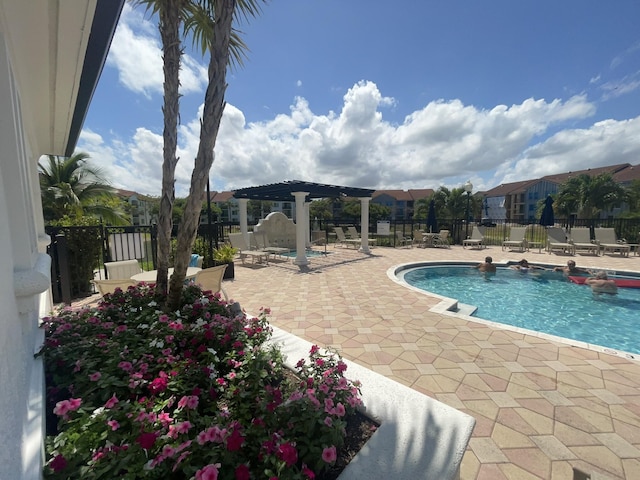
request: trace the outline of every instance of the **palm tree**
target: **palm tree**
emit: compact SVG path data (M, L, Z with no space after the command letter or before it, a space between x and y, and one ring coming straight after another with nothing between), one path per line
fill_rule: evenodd
M107 222L116 225L125 225L129 222L123 210L113 207L119 203L114 189L109 184L100 168L91 165L86 161L90 158L87 153L79 152L68 158L49 155L46 162L38 164L40 186L42 199L43 215L46 221L56 220L65 217L80 217L88 215L103 219Z
M159 29L163 50L163 71L164 75L163 92L164 103L163 108L164 125L163 130L163 141L162 190L160 201L157 229L157 273L156 292L163 293L167 291L168 266L171 248L170 243L173 224L172 217L173 206L175 198L175 171L178 160L176 156L177 142L177 128L179 116L179 74L182 52L180 29L181 25L187 15L189 0L135 0L133 5L145 5L148 11L159 16Z
M576 213L580 219L590 219L595 218L603 211L609 210L613 207L618 206L625 200L625 193L623 188L616 182L609 173L604 173L599 175L593 176L586 174L582 174L576 177L570 179L561 186L557 196L557 207L559 212L568 215Z
M243 52L246 47L232 26L236 13L242 14L245 18L256 15L259 11L257 0L194 0L189 6L189 14L185 21L185 30L192 34L194 43L200 46L203 54L209 52L208 77L209 81L205 94L203 114L198 151L196 156L186 208L179 228L173 274L170 281L166 307L171 310L178 307L190 258L190 254L197 232L200 208L205 198L205 190L214 156L214 148L225 104L226 74L231 59L242 65Z

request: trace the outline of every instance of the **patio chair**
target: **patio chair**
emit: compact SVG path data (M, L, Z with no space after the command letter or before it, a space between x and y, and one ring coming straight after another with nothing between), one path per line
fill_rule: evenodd
M508 240L503 241L502 246L502 250L508 248L512 250L516 248L521 252L524 252L527 248L526 238L525 238L527 227L511 227L509 236Z
M470 237L463 240L463 248L466 248L468 246L471 248L481 249L486 248L484 241L484 235L482 231L481 231L479 227L474 225L472 229L472 233Z
M116 289L120 289L125 292L129 286L136 286L137 282L133 280L129 279L104 279L102 280L94 280L93 284L94 283L100 295L104 297L106 294L110 294L114 293Z
M344 231L340 226L333 227L336 234L337 239L336 241L336 245L340 245L344 247L354 246L354 248L358 248L362 241L354 239L347 238Z
M142 273L142 269L137 260L133 259L134 260L129 260L109 262L104 263L107 273L107 278L112 280L129 279L135 274Z
M427 245L425 237L423 231L416 228L413 232L413 236L412 245L416 245L420 248L425 248Z
M413 241L411 237L406 237L402 231L400 230L396 230L396 233L395 246L403 246L411 248L412 247L412 243Z
M435 247L450 248L449 239L449 230L440 230L440 232L433 239L433 246Z
M357 229L353 226L348 226L347 228L348 234L350 239L354 239L361 243L361 236L357 231ZM370 246L372 246L376 244L376 239L374 238L368 238L369 247Z
M564 230L558 227L549 227L547 230L547 250L550 255L553 251L558 251L564 254L574 255L574 245L567 240L566 234Z
M595 240L603 254L609 253L613 254L618 252L622 256L628 256L631 248L629 244L624 239L620 240L617 239L614 228L595 228Z
M206 291L210 291L214 294L218 292L222 293L226 301L228 301L228 297L222 286L222 281L227 265L225 264L201 270L196 274L195 283L201 286L202 289Z
M260 263L264 262L268 266L269 253L259 250L251 250L247 245L244 239L244 235L241 233L231 233L229 236L229 240L232 246L237 249L240 258L243 266L246 258L251 258L252 263Z
M590 236L590 229L583 227L576 227L571 230L570 235L570 243L572 243L574 248L574 253L577 253L579 251L583 251L587 253L591 253L597 256L600 248L597 244L592 242Z

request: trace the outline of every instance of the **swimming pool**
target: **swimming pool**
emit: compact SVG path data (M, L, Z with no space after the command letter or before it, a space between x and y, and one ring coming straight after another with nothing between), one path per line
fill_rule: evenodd
M450 298L457 299L460 303L477 307L472 316L491 321L523 328L640 355L640 289L620 288L617 295L594 295L589 287L572 283L560 273L548 271L524 274L508 268L498 268L496 275L486 275L467 265L443 265L405 269L397 273L399 279L416 288Z

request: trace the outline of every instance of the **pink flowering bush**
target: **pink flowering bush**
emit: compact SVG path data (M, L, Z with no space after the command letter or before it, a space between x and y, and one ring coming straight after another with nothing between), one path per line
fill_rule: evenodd
M336 458L336 451L343 443L347 418L361 405L359 385L344 378L346 366L337 354L313 348L308 359L298 361L296 376L288 375L279 349L266 343L271 335L266 309L256 318L233 314L219 296L206 295L195 285L184 289L182 308L169 314L161 311L152 287L141 285L107 295L97 308L78 311L64 310L57 316L45 319L46 338L43 350L47 378L48 430L46 478L57 479L223 479L317 479Z

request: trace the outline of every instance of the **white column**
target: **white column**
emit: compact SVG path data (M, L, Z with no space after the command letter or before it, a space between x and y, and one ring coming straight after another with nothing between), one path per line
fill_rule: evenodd
M308 265L309 262L306 256L306 239L305 226L307 222L305 219L305 198L308 194L308 192L293 192L296 202L296 249L297 254L293 264L300 265Z
M361 197L361 246L359 250L364 253L370 253L369 246L368 236L369 226L369 203L371 199L370 197Z
M243 198L238 200L239 206L239 212L240 230L243 236L245 244L250 249L248 231L247 208L249 200Z

